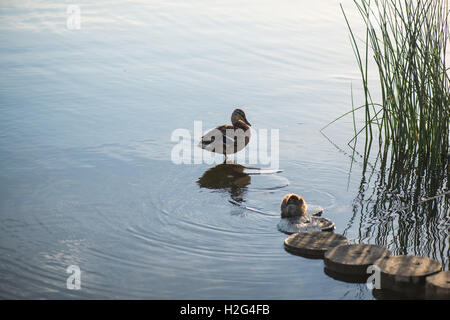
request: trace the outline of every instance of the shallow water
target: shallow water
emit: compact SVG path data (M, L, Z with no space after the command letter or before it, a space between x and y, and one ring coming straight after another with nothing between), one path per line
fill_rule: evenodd
M358 203L361 178L361 160L352 163L346 143L352 136L352 119L344 119L326 130L333 143L320 134L319 129L351 108L350 85L357 87L359 76L348 39L347 30L337 1L222 1L116 1L81 2L81 30L67 30L67 4L59 1L1 2L0 7L0 162L0 298L17 298L278 299L374 299L365 285L338 281L324 274L322 261L295 257L283 249L284 234L277 230L280 201L286 193L294 192L302 195L308 203L325 208L323 216L335 222L337 233L343 233L353 242L382 243L397 253L427 252L448 267L448 221L437 225L432 241L411 246L401 247L389 232L375 233L387 223L381 218L364 215L365 202ZM193 131L195 121L203 121L204 129L227 123L234 106L242 106L254 129L279 129L279 171L264 174L228 173L212 164L174 164L171 160L171 134L177 127ZM77 264L81 270L81 290L68 290L66 268ZM342 1L352 17L356 18L350 1ZM448 218L448 206L438 214Z

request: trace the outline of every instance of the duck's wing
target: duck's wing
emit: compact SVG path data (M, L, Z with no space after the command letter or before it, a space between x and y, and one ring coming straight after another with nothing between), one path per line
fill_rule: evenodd
M233 138L226 135L227 129L233 129L234 127L230 125L223 125L215 128L206 133L201 139L198 145L199 147L204 148L210 146L215 142L221 143L218 141L221 141L223 145L226 145L227 143L234 142Z

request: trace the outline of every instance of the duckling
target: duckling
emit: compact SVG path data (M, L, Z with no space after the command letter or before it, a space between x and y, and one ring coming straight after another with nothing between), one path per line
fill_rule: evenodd
M320 231L330 231L334 229L334 223L330 220L326 218L318 217L324 210L320 207L312 205L312 213L310 216L307 212L307 205L305 201L301 196L292 193L284 196L281 205L281 219L277 226L279 231L289 234L297 232Z
M244 111L240 109L235 109L231 116L231 121L232 125L223 125L211 130L202 137L198 145L198 147L206 150L224 155L227 161L227 154L232 154L241 151L249 143L251 135L251 125L246 118Z
M283 218L302 217L307 217L307 205L304 199L300 196L292 193L293 194L287 194L283 199L281 205L281 217Z

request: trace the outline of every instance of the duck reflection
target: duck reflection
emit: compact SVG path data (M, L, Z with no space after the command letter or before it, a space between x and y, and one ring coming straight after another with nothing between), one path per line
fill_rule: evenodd
M245 172L245 167L235 163L223 163L207 170L197 181L200 187L211 189L222 189L228 191L232 199L237 202L242 202L244 201L243 197L247 189L247 187L251 182L251 178L249 174Z

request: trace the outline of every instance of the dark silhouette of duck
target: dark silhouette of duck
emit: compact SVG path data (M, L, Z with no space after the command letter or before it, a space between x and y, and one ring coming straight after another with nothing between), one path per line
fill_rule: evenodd
M245 172L245 167L235 163L223 163L207 170L197 181L198 185L203 188L222 190L229 192L232 199L238 202L242 202L244 193L247 189L247 187L251 182L251 176Z

